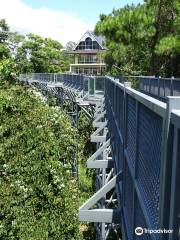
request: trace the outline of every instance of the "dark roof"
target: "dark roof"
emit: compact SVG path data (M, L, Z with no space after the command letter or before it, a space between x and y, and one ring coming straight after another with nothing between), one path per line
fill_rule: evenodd
M90 31L90 33L94 36L97 41L102 47L106 48L105 45L105 37L101 35L95 35L94 32Z
M107 50L107 48L105 46L105 37L100 35L98 36L94 34L94 32L88 30L81 38L74 48L73 51L77 51L76 49L80 42L85 40L85 38L89 37L93 40L96 41L100 46L102 51L103 50Z

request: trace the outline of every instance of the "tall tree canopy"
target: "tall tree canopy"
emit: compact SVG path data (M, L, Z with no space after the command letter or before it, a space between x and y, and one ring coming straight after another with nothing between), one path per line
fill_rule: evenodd
M0 59L2 59L9 56L9 51L7 43L9 28L5 20L4 19L0 19Z
M179 74L178 69L178 59L180 52L180 41L179 36L180 32L179 9L180 4L179 4L178 0L167 1L169 0L147 0L144 4L135 6L133 5L122 8L114 11L108 15L101 15L100 20L96 25L95 30L97 34L101 34L105 36L108 49L107 53L104 56L108 66L108 70L112 73L117 68L116 72L123 74L140 74L172 76L172 75L176 76Z
M28 34L22 43L22 44L17 50L16 60L19 62L19 66L22 67L21 72L27 72L29 68L29 70L33 70L33 72L60 72L68 70L68 59L61 50L62 49L62 45L57 41L47 38L44 39L37 35L32 34ZM25 64L21 65L21 61L25 63Z
M16 32L11 32L5 20L1 18L0 23L0 75L7 77L8 75L11 79L14 74L33 72L63 72L69 70L69 64L70 60L68 55L62 50L62 45L58 41L48 38L43 38L37 35L31 33L23 36Z

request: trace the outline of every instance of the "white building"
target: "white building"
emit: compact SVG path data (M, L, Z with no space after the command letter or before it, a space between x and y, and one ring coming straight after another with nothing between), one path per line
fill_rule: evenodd
M107 49L104 45L105 43L105 39L101 36L96 36L93 32L89 31L87 31L80 40L70 53L74 55L74 64L70 64L70 72L73 73L83 74L94 75L102 75L106 67L106 65L103 60L102 55Z

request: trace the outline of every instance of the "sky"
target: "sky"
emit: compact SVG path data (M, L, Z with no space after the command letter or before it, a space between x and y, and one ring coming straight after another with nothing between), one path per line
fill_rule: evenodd
M65 46L68 41L73 41L77 42L81 37L87 30L93 30L97 21L99 20L99 16L101 13L108 14L112 12L113 8L120 8L128 4L135 4L142 3L144 0L88 0L90 1L82 0L0 0L0 18L5 18L7 22L10 27L11 31L17 31L22 34L26 34L31 32L39 35L43 37L49 37L59 41Z

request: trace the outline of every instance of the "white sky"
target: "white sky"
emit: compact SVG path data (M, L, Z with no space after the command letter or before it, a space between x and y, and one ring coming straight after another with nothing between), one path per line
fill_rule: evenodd
M93 30L94 26L91 24L86 22L75 15L62 12L58 10L52 10L45 8L34 9L24 3L20 0L0 0L0 18L5 18L7 22L10 27L11 31L17 31L22 34L30 33L31 32L39 35L43 37L49 37L56 40L60 41L64 46L69 41L73 41L77 42L81 37L87 30Z

